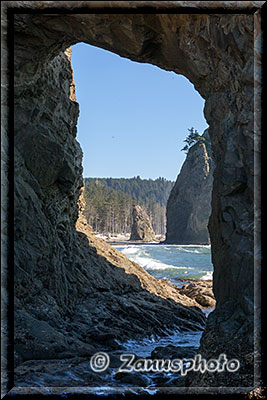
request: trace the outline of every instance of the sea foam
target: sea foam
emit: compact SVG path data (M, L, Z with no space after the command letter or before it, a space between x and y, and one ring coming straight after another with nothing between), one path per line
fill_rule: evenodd
M184 269L182 270L192 269L192 267L188 267L176 266L170 264L166 264L162 262L157 261L152 258L150 259L142 257L138 257L138 255L133 261L142 266L144 269L149 270L155 270L174 269Z
M177 279L186 277L194 279L200 279L205 280L212 279L212 265L209 245L149 245L151 244L133 245L128 244L126 245L116 246L118 250L125 254L131 261L134 261L154 276L163 279L171 280L175 284Z
M156 260L150 256L150 254L145 250L146 246L142 246L138 247L136 246L132 246L130 247L122 248L120 251L130 258L130 259L138 264L147 270L154 270L175 269L181 269L183 270L192 269L191 267L175 266L171 264L167 264L160 261Z
M213 278L213 273L212 271L208 271L204 276L199 279L202 280L212 280Z

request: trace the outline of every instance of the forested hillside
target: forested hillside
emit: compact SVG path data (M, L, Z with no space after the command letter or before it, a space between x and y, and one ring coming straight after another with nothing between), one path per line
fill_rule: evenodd
M149 179L142 179L138 176L133 178L85 178L85 196L86 204L84 214L95 232L107 234L126 233L130 233L132 222L132 213L133 205L138 205L142 206L149 216L154 230L156 234L164 235L166 230L166 206L169 195L174 183L163 178L159 178L155 180Z

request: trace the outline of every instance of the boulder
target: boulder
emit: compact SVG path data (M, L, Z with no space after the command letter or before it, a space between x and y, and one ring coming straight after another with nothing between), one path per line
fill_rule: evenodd
M196 281L192 281L189 283L184 285L179 291L180 293L193 299L202 307L215 307L216 303L212 288L212 280L200 280Z

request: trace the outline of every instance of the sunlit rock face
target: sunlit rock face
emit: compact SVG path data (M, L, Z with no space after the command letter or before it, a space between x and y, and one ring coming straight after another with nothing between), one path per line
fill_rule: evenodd
M81 317L76 326L80 341L89 341L85 325L92 316L90 307L85 305L90 293L103 293L105 289L129 292L140 289L132 274L130 283L119 273L113 274L93 247L87 246L85 239L77 235L75 225L78 215L77 203L82 185L81 150L75 138L78 106L74 100L72 76L68 56L64 51L72 45L81 41L104 48L135 61L150 63L186 76L206 101L204 113L208 123L213 157L215 164L211 215L209 224L214 270L214 291L217 307L209 318L200 350L204 356L213 358L224 352L241 360L241 373L246 371L246 385L251 385L253 340L253 184L253 137L254 111L253 107L254 63L253 43L259 32L259 23L254 24L252 14L169 14L56 14L16 14L14 24L14 48L15 96L14 100L15 132L15 282L16 310L24 315L24 325L31 321L29 316L46 321L57 331L73 329L72 318L78 306ZM194 377L189 385L218 385L241 386L239 374L226 373L216 377L203 375ZM11 2L9 7L44 9L51 6L51 2L18 2ZM53 7L70 8L88 7L88 2L53 2ZM226 7L242 6L240 2L214 2ZM68 346L62 342L61 350L53 349L63 357ZM37 357L35 352L24 352L24 357ZM246 8L254 7L256 2L246 2ZM93 349L84 347L84 354L89 354ZM180 2L185 7L196 2ZM205 8L211 2L202 2ZM191 315L197 323L199 317ZM105 280L100 274L106 271ZM124 282L117 286L115 280ZM45 343L41 353L45 353Z
M208 223L211 211L211 196L213 181L213 177L214 163L211 157L211 151L210 140L207 129L203 135L204 141L200 141L194 144L189 150L185 161L170 194L167 205L167 222L166 243L179 244L209 244L210 239L208 229Z
M142 207L137 205L133 207L133 213L132 211L133 219L133 223L131 229L131 233L130 240L135 240L147 242L155 241L156 239L154 231L152 227L151 222L147 214L142 208Z

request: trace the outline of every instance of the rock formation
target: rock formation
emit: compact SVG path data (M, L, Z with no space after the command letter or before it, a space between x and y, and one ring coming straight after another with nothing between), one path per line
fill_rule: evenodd
M199 351L205 359L216 358L225 351L228 357L240 359L241 366L239 373L209 374L193 374L187 382L190 391L193 386L240 387L255 385L254 366L254 343L258 342L254 334L254 322L259 323L258 310L260 302L254 299L254 267L260 268L260 251L253 241L259 237L259 195L254 193L255 183L259 183L260 170L258 161L260 130L261 51L260 40L261 26L259 9L264 2L223 1L219 2L164 2L162 14L159 2L119 2L119 6L134 12L122 13L91 11L103 7L103 2L14 1L4 2L2 30L3 55L11 49L10 57L3 64L3 138L3 172L10 173L9 163L14 141L8 142L14 132L15 148L15 266L14 272L15 290L17 364L27 360L55 356L63 358L75 353L88 357L96 347L96 338L114 323L117 335L127 336L127 328L142 335L148 332L148 321L153 319L156 327L169 323L176 324L176 318L190 319L194 325L201 319L196 309L191 310L169 299L164 299L143 289L137 274L128 274L105 257L100 255L84 233L75 231L78 212L77 203L82 185L81 150L75 138L78 104L69 98L72 76L68 58L63 51L78 42L85 42L111 51L135 61L149 63L187 77L205 100L205 116L208 123L215 164L211 215L209 224L214 270L213 288L216 300L216 309L209 316ZM13 258L6 256L13 243L10 239L11 246L2 249L4 267L9 260L7 271L12 270ZM4 188L3 209L8 216L7 208L13 192L12 184L9 193ZM3 220L2 237L5 245L10 224ZM137 303L147 297L149 305L144 314L142 305L136 312ZM201 7L208 12L191 14L192 7ZM157 12L142 14L143 5ZM117 7L118 2L104 2L107 7ZM9 81L7 73L14 68L14 78ZM137 319L144 315L145 330ZM176 13L165 13L170 6L176 9ZM4 290L4 304L10 304ZM133 309L135 317L130 318L129 308ZM58 6L64 13L54 12ZM216 13L209 12L209 8L216 8ZM113 260L121 256L112 253ZM8 106L15 107L8 113ZM7 34L8 27L10 31L9 42Z
M185 161L178 176L175 184L170 194L167 205L167 220L166 243L185 244L205 244L209 243L208 223L211 211L211 198L213 178L214 163L211 158L211 149L208 129L206 129L203 135L205 141L195 143L189 150Z
M199 280L197 281L191 280L190 283L185 283L179 291L179 293L187 296L193 299L202 307L215 307L216 303L212 289L212 280Z
M130 240L139 240L144 242L148 242L155 241L156 239L155 234L153 229L149 218L146 212L138 205L137 205L133 207L133 221L131 229L131 233Z

